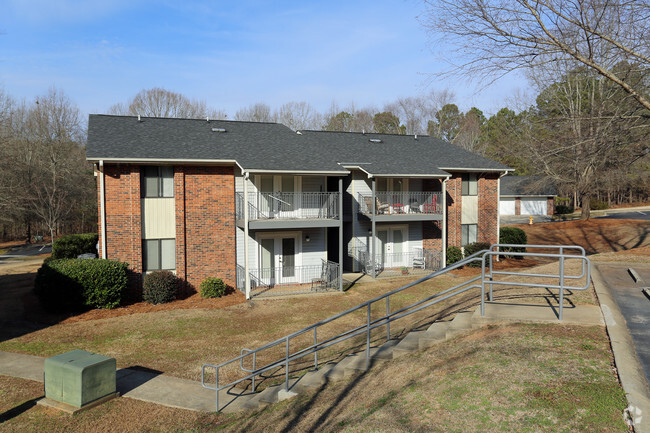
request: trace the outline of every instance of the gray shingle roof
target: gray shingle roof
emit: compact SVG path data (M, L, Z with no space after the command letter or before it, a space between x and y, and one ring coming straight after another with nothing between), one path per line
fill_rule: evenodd
M271 123L212 120L157 118L126 116L89 115L87 156L88 160L161 161L235 161L246 170L278 170L314 172L337 172L344 175L348 171L338 163L367 163L360 166L372 175L413 175L446 176L445 168L465 170L507 170L506 166L462 149L451 144L428 136L410 136L313 131L295 132L281 124ZM214 127L226 132L214 132Z
M552 181L541 176L506 176L501 179L500 188L500 196L553 196L557 194L556 188Z

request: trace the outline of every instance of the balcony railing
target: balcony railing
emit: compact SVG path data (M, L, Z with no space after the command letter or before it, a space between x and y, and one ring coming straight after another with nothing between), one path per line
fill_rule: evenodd
M339 219L339 192L316 192L286 193L282 192L268 193L250 192L248 196L249 220L272 219ZM244 216L244 193L236 193L236 217L241 220Z
M374 263L375 271L375 275L384 277L389 276L396 276L402 274L408 274L429 273L441 269L441 255L440 251L418 248L409 251L394 253L378 253ZM355 249L354 253L355 257L361 268L361 272L371 275L373 269L372 256L367 250Z
M377 192L374 202L375 210L375 215L425 214L442 214L442 201L440 192ZM372 195L358 193L359 212L369 217L372 216L372 210L373 202Z
M312 293L324 291L339 290L339 264L334 262L322 260L322 265L294 266L267 268L251 269L249 273L251 292L251 297L262 296L280 296L296 294ZM237 264L237 288L245 294L245 269Z

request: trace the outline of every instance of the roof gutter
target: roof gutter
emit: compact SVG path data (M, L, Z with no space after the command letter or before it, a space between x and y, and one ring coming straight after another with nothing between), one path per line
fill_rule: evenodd
M101 161L105 163L135 163L158 164L174 164L178 163L195 164L215 164L230 165L237 164L237 161L233 159L188 159L142 158L107 158L87 157L86 159L90 162L97 163Z
M342 176L346 176L350 171L322 171L300 170L280 170L258 169L248 169L247 172L255 174L256 173L268 173L291 174L306 174L325 175Z

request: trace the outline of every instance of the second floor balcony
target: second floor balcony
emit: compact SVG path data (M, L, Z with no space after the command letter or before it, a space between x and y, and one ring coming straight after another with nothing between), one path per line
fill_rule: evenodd
M340 194L336 192L275 192L271 193L255 192L249 192L247 197L249 228L292 228L316 226L326 227L339 225ZM244 216L244 193L236 193L236 217L239 224L243 224Z
M359 213L369 218L373 217L373 206L376 221L407 220L434 220L441 219L443 214L443 206L441 192L419 192L407 191L405 192L377 192L374 197L370 194L359 193L358 197Z

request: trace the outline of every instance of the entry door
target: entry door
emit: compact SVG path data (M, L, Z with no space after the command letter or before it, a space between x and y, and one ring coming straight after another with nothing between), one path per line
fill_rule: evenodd
M381 262L385 268L390 268L394 267L407 266L406 247L406 229L403 227L388 227L390 228L379 229L377 232L377 249Z
M297 180L295 176L285 176L259 175L258 187L261 194L260 203L261 208L264 213L268 213L268 218L289 218L296 217L300 204L296 198L296 186Z
M297 236L287 236L267 237L260 239L260 255L261 273L260 277L265 284L271 285L297 282L296 256L297 252Z

